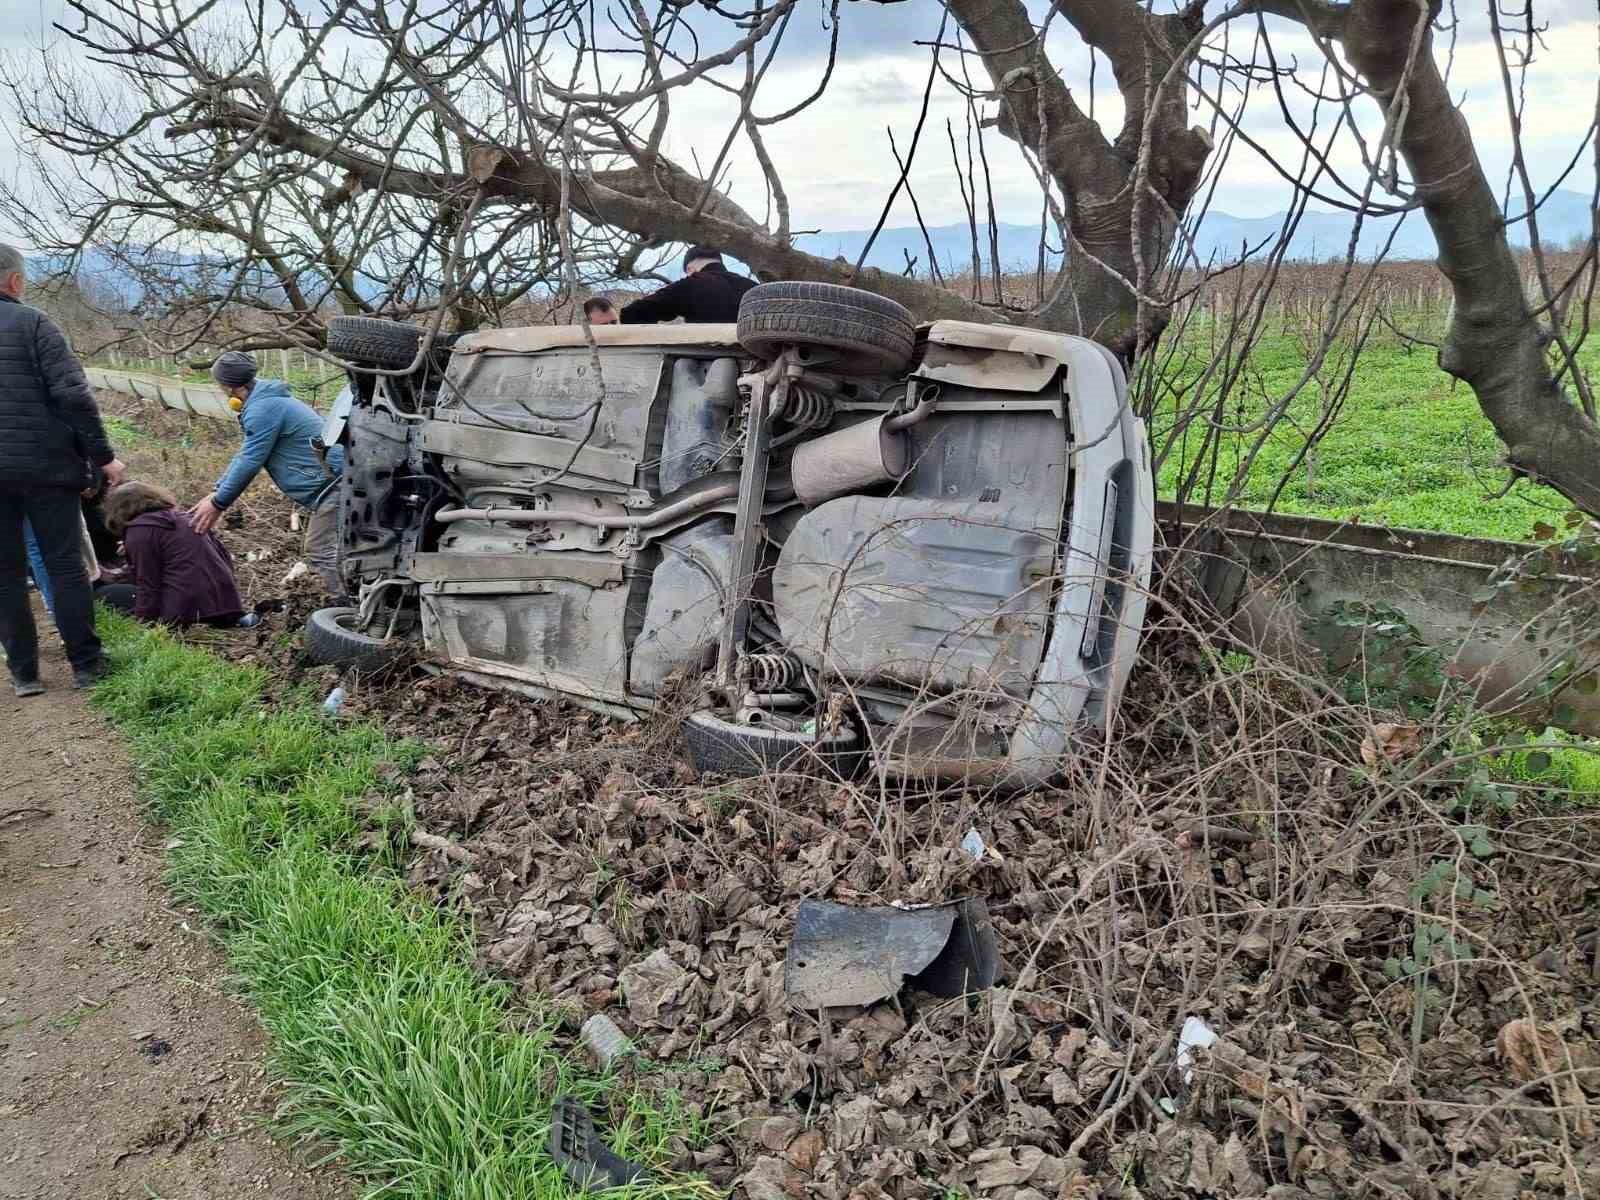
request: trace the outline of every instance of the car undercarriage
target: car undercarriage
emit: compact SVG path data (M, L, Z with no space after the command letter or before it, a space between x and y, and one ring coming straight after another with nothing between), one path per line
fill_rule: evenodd
M893 302L844 287L768 283L747 294L738 325L559 326L478 331L423 352L414 326L343 317L329 342L353 367L325 437L347 446L341 505L342 569L357 607L314 614L309 632L314 656L373 666L402 643L420 641L434 661L484 683L562 697L626 718L671 704L683 709L690 754L701 769L748 773L811 764L847 776L867 766L893 774L1026 785L1049 778L1083 737L1105 730L1136 653L1152 556L1153 490L1143 426L1129 409L1121 364L1091 340L1012 327L939 322L919 327Z

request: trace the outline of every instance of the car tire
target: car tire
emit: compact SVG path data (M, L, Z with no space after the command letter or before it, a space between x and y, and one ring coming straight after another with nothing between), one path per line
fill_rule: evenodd
M326 345L330 354L357 364L391 370L409 367L416 358L421 331L416 325L372 318L341 316L330 319Z
M760 285L746 292L740 304L737 327L740 344L760 358L773 359L787 346L816 347L840 352L840 357L826 366L843 373L899 373L910 363L915 346L916 324L910 312L895 301L861 290L831 284L783 281Z
M329 607L312 612L305 623L305 644L308 655L319 664L351 667L363 673L374 672L394 662L407 649L407 640L399 638L385 639L371 637L351 627L359 611L352 607Z
M865 742L853 726L827 737L775 729L764 729L727 721L708 711L691 713L684 728L690 762L700 772L752 777L775 772L816 772L819 768L847 781L859 773L866 761Z

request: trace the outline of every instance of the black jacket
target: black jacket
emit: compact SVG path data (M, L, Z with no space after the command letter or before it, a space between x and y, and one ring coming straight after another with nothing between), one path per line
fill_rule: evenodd
M96 405L83 372L59 327L41 312L0 293L0 487L85 487L86 461L100 467L116 457L105 434Z
M698 271L662 288L651 295L624 306L619 314L622 324L644 324L669 321L681 316L687 323L733 323L737 321L740 301L744 294L756 285L755 281L727 270L723 265L713 262Z

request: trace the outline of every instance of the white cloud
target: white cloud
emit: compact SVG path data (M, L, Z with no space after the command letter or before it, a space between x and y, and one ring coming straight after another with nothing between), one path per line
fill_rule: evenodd
M888 129L904 155L909 147L929 69L928 49L916 44L933 38L942 10L935 0L882 4L851 1L841 8L840 60L828 91L817 103L789 121L764 130L767 147L782 173L796 229L860 229L875 222L897 174ZM1596 63L1594 11L1562 0L1541 14L1561 22L1544 35L1530 70L1525 132L1528 160L1541 188L1570 160L1594 114ZM1450 81L1477 138L1480 156L1495 177L1503 176L1511 149L1499 69L1482 12L1462 10ZM935 87L910 180L929 224L964 222L965 211L947 129L954 131L958 170L965 171L969 110L961 94L941 78ZM825 0L803 0L756 105L759 113L779 112L811 94L821 75L828 47ZM682 161L710 166L738 116L731 96L703 83L675 96L667 151ZM1103 59L1090 89L1090 57L1063 18L1055 17L1047 40L1050 56L1080 102L1110 135L1121 126L1122 105ZM1260 153L1240 145L1224 172L1213 207L1248 217L1286 208L1292 189ZM1039 218L1040 192L1021 154L991 129L984 133L997 214L1003 221L1032 222ZM1325 87L1323 54L1302 31L1275 24L1273 45L1280 65L1297 68L1283 90L1291 111L1309 125L1312 105L1305 88ZM1298 163L1304 153L1269 92L1261 88L1248 109L1244 129L1280 162ZM64 13L66 0L11 0L10 21L0 35L0 48L26 53ZM736 136L721 178L735 199L759 218L767 209L767 189L748 140ZM1329 160L1358 184L1363 177L1361 154L1348 132L1336 140ZM1230 33L1229 52L1248 57L1255 28L1243 21ZM1565 186L1585 192L1593 185L1593 155L1587 155ZM728 33L691 7L688 18L708 40ZM1381 127L1374 105L1359 104L1365 137L1374 141ZM891 226L914 222L910 197L901 195L888 219ZM944 64L959 77L961 55L947 49ZM967 60L979 89L988 86L976 61ZM1212 110L1200 104L1193 120L1210 125ZM979 219L986 219L988 199L980 180ZM723 72L730 80L742 75L742 63ZM0 111L0 124L14 128L13 115ZM1437 52L1442 63L1449 45L1441 36ZM1029 0L1042 15L1044 0Z

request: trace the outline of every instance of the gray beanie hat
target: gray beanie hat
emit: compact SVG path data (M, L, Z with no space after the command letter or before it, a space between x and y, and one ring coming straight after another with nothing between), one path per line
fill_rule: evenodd
M246 387L253 383L258 373L257 364L251 356L239 351L229 351L217 356L211 367L211 375L216 382L226 388Z

